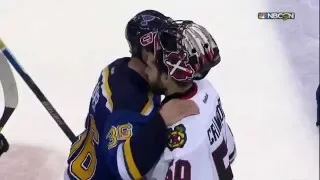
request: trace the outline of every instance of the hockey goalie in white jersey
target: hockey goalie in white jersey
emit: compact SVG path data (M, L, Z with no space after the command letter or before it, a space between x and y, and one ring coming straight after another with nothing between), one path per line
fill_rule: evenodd
M233 174L230 165L235 156L235 146L233 136L225 120L225 115L222 109L220 98L217 92L208 80L202 79L208 74L209 70L220 62L219 50L216 43L207 30L191 21L176 21L158 32L148 34L144 40L148 39L147 44L153 43L155 45L151 48L146 48L145 54L150 57L147 63L146 73L151 87L155 94L163 94L166 96L162 104L164 104L170 100L176 98L193 100L199 108L201 114L186 117L175 125L169 127L168 144L160 160L153 170L148 174L147 179L166 180L233 180Z
M197 93L192 97L190 99L195 101L199 107L201 115L191 116L185 118L181 121L173 126L169 130L169 139L168 146L165 150L163 155L155 168L150 174L152 177L147 179L166 180L196 180L200 179L207 180L233 180L233 175L230 164L234 158L234 144L233 137L224 118L224 113L221 107L219 96L207 80L203 80L196 83Z

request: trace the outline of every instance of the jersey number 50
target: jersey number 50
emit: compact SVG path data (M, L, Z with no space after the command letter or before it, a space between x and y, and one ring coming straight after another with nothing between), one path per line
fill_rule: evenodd
M89 125L86 130L80 136L79 140L72 145L70 152L70 158L72 155L75 158L70 162L69 170L71 174L75 177L80 180L86 180L92 178L96 169L97 160L96 156L95 147L96 144L99 144L99 135L93 117L90 117L90 121ZM75 157L74 154L75 153L77 153Z
M222 180L231 180L233 179L233 175L229 161L228 150L225 140L223 140L219 147L214 151L212 153L213 160L215 164L219 179ZM227 158L227 159L225 162L224 159ZM223 163L226 162L227 162L227 164Z
M226 166L224 163L224 158L229 158L227 153L228 151L225 141L223 141L221 145L214 151L212 153L212 157L216 167L216 171L219 178L219 180L232 180L233 178L233 174L229 163L228 162ZM171 168L173 164L173 162L172 161L169 165L169 169L166 176L165 180L191 180L191 165L189 161L187 160L179 160L175 162L174 174ZM226 161L229 162L229 159Z

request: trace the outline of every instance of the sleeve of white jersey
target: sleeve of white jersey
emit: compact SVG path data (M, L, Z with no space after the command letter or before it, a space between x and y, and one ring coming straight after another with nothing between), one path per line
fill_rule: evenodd
M235 140L232 132L229 125L227 123L226 134L226 140L228 151L229 158L230 164L233 162L236 156L236 149Z

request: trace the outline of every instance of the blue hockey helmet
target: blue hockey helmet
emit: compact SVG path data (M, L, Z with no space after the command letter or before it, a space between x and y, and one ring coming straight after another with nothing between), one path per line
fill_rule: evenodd
M161 27L168 23L166 22L170 22L173 20L172 19L157 11L153 10L145 10L141 12L140 12L133 17L127 24L125 32L125 35L129 45L130 49L130 53L131 53L133 57L137 57L141 59L142 59L141 54L142 47L143 47L148 51L154 52L153 51L153 37Z

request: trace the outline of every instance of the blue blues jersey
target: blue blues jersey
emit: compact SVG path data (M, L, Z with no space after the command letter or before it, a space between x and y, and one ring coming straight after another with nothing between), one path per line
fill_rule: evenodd
M71 146L68 161L68 168L67 172L71 180L94 180L139 179L143 175L136 165L136 161L132 156L130 139L139 129L147 124L152 114L157 111L160 104L160 97L152 95L148 90L148 84L142 77L128 66L129 58L123 58L117 60L106 67L102 72L100 76L91 98L89 110L85 124L85 130L78 136L78 140Z

